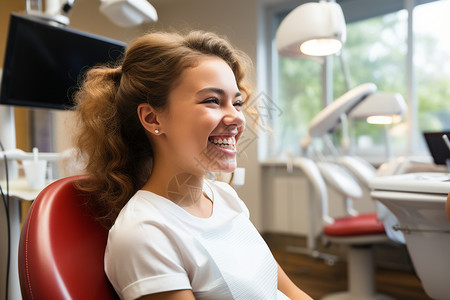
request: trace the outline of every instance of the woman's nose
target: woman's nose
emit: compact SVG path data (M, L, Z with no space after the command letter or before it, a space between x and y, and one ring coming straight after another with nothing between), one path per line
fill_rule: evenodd
M232 107L227 107L223 120L224 124L227 125L231 125L240 126L245 125L245 118L243 113L242 108L239 108L233 105L230 106Z

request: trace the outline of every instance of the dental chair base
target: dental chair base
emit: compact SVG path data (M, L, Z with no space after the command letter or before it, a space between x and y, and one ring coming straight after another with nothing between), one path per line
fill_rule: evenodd
M348 277L349 287L348 291L340 292L328 295L322 298L322 300L393 300L393 298L386 295L376 293L374 284L375 282L375 271L373 263L373 248L370 246L364 245L366 246L350 246L348 251ZM363 268L364 272L360 272Z
M352 216L336 219L334 223L324 227L324 231L327 241L334 243L340 243L349 245L347 260L348 270L348 291L340 292L323 297L322 300L394 300L390 296L375 293L375 270L373 248L373 244L388 242L389 240L385 233L383 225L377 219L376 214L362 214L355 217Z

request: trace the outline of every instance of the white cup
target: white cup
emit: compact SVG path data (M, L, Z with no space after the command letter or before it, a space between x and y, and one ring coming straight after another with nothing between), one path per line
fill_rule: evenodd
M27 180L28 186L33 189L39 189L44 187L45 183L47 167L47 160L23 160L22 163L24 168L25 176Z

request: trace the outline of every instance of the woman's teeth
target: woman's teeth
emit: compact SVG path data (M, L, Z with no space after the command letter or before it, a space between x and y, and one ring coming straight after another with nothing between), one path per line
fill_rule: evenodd
M236 141L234 136L232 137L227 137L229 138L224 137L220 138L218 137L214 137L209 139L212 143L222 148L226 149L235 150L236 148Z

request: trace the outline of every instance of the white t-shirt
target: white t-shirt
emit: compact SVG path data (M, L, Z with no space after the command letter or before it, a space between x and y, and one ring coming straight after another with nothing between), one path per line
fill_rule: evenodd
M147 294L184 289L191 289L196 299L212 299L216 300L227 299L289 299L277 289L277 265L268 247L249 219L248 209L232 188L227 183L204 181L204 190L213 202L213 212L209 218L195 217L171 201L148 191L139 190L123 208L109 234L105 255L105 272L121 299L135 299Z

